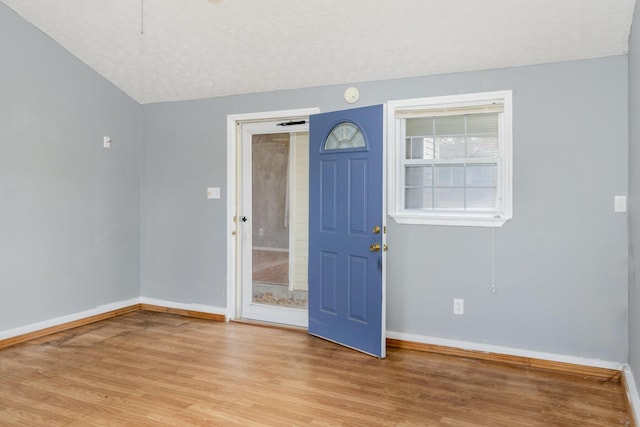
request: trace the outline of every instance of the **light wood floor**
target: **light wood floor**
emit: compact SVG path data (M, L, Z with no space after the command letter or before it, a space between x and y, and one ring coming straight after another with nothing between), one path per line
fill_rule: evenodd
M169 314L140 311L0 350L0 425L131 426L171 425L186 426L382 426L619 426L630 425L621 385L616 381L602 381L576 376L466 359L390 348L387 360L379 360L299 332L187 318Z

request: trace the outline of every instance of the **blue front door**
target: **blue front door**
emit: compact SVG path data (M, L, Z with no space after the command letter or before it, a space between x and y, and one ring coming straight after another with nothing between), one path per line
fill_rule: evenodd
M383 147L383 105L314 115L310 116L309 237L309 333L378 357L385 357L384 309L382 272L383 262Z

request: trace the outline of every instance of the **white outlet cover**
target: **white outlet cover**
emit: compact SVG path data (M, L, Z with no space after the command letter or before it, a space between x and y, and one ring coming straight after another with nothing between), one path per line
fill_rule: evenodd
M459 315L463 315L464 313L464 301L465 300L461 299L454 298L453 303L453 308L454 314Z
M207 198L210 199L220 199L221 196L219 187L210 187L208 188L207 189Z
M615 196L614 199L614 212L618 213L622 212L622 213L627 211L627 200L626 196Z

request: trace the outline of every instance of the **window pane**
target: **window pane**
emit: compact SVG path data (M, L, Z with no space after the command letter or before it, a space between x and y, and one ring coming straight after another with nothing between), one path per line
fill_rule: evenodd
M435 166L435 185L440 187L453 186L464 186L464 166L460 165L447 165L445 166Z
M433 209L432 198L432 188L406 188L405 191L405 209Z
M338 147L339 143L339 141L333 133L330 133L325 142L325 149L334 149Z
M433 170L431 166L421 167L423 166L412 166L406 168L405 177L405 187L422 187L426 186L431 187L433 180Z
M464 137L449 137L445 138L436 138L436 159L459 159L465 157L465 142Z
M464 209L464 189L460 188L436 188L435 191L435 209Z
M427 117L429 118L414 118L406 119L405 126L406 137L421 136L433 136L433 118Z
M405 157L408 159L433 159L433 138L414 137L412 138L406 138L406 148Z
M466 193L466 199L467 209L487 210L491 210L496 208L496 188L467 188Z
M363 135L359 128L353 124L345 122L339 124L334 127L326 139L324 149L326 150L343 149L365 147L366 143Z
M434 142L433 138L423 138L423 159L434 159Z
M465 131L465 115L460 115L458 116L448 116L438 117L434 118L435 126L434 124L435 130L434 134L437 136L460 135L464 135Z
M497 184L497 165L468 165L466 168L466 185L472 187L478 186L489 187L495 187Z
M471 114L467 115L466 131L468 135L479 134L497 137L498 135L498 113L489 113L487 114Z
M407 138L409 137L405 138L405 158L408 159L413 159L414 153L415 152L414 147L415 143L413 138Z
M405 158L410 159L433 159L433 138L414 137L414 138L406 138Z
M473 136L468 138L467 143L467 157L472 158L499 158L498 137L477 137Z
M348 147L365 147L366 143L363 135L362 132L358 131L350 140L348 144L345 145Z
M358 132L358 128L352 124L348 123L341 123L333 128L332 133L334 133L338 139L343 140L348 140L352 139L354 135Z

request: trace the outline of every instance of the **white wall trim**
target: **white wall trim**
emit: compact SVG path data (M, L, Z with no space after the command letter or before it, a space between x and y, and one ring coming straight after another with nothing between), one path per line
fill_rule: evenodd
M434 97L392 100L387 101L386 123L387 127L387 137L390 147L387 153L387 164L389 172L387 190L389 196L387 201L389 215L399 224L500 227L513 217L512 200L513 175L512 132L512 90L461 94ZM485 213L471 211L455 212L429 211L405 208L405 193L399 189L404 187L405 160L404 155L404 143L395 143L404 138L405 126L402 117L412 113L419 116L426 111L433 113L436 109L445 115L457 114L448 109L460 107L476 108L485 106L503 103L503 110L500 114L499 134L500 160L496 163L498 170L498 205L495 210Z
M87 318L135 305L140 303L140 297L130 299L98 306L92 309L63 316L35 323L7 330L0 331L0 340L7 339L22 335L57 326L67 323Z
M194 303L183 303L164 300L146 297L142 297L138 300L141 304L145 304L159 306L169 308L191 311L213 314L226 315L227 309L226 307L220 307Z
M236 188L237 182L236 178L237 160L237 123L242 120L242 116L232 115L227 115L227 122L227 220L226 234L227 250L227 265L226 269L227 281L227 302L226 319L229 320L235 318L236 306L236 292L235 288L236 278L236 250L237 228L235 218L237 206L236 195Z
M499 346L488 344L432 337L392 331L387 331L387 338L395 339L420 343L444 346L467 350L508 355L552 361L594 367L609 369L622 370L623 364L616 362L594 359L551 353L542 352Z
M640 395L636 383L635 383L632 371L629 365L625 363L622 368L622 371L625 381L626 392L631 412L631 416L634 417L635 424L633 425L640 426Z

